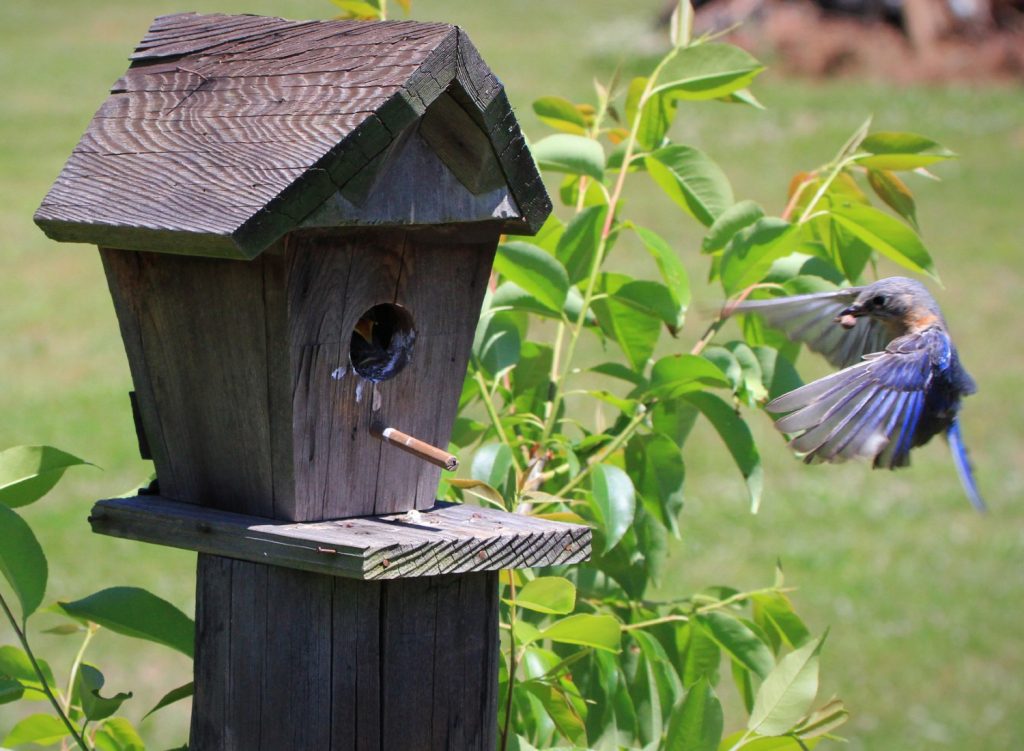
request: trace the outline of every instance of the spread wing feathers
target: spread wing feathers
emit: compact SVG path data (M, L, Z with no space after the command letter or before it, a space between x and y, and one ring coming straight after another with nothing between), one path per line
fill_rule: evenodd
M855 458L873 459L876 467L892 468L909 464L909 453L926 402L926 392L932 376L932 365L926 335L901 338L885 351L868 356L857 364L813 382L773 400L765 408L771 412L788 414L776 420L776 427L786 434L797 434L789 444L809 462L840 462Z
M805 343L810 349L823 355L829 362L838 367L846 367L860 361L863 355L881 351L892 338L882 325L867 317L859 318L852 329L846 329L834 321L835 317L855 300L863 288L852 288L833 291L766 300L745 301L737 306L737 312L758 314L772 327L780 329L792 340Z

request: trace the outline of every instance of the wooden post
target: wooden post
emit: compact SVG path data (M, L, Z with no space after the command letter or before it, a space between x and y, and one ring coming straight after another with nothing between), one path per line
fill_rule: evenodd
M454 460L446 451L499 234L533 234L551 208L504 91L460 29L442 24L305 22L260 17L181 14L157 18L37 212L35 221L54 239L99 245L135 385L136 428L158 471L156 494L97 502L89 521L99 533L198 551L195 692L190 743L192 751L493 749L496 737L499 569L574 563L590 554L590 529L480 508L435 502L438 477Z

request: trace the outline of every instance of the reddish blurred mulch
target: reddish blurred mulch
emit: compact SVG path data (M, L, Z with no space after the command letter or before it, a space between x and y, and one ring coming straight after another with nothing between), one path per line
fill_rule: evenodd
M697 30L721 29L742 21L742 25L728 39L774 62L773 67L786 73L816 77L854 76L902 83L964 81L1024 82L1024 24L988 24L984 26L956 26L946 19L924 16L924 24L904 30L894 23L881 20L868 20L823 10L808 0L712 0L698 9Z

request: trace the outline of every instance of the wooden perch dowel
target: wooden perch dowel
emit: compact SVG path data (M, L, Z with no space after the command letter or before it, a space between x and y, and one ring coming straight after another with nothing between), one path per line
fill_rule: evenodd
M384 427L374 431L374 434L386 442L426 461L448 471L455 471L459 465L457 457L450 453L391 427Z

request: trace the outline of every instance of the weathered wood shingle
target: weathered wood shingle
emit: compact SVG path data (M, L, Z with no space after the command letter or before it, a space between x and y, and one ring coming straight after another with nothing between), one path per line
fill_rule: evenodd
M355 185L369 182L391 145L446 91L485 136L516 205L517 215L501 217L506 231L534 232L551 208L503 90L460 29L446 24L407 22L290 21L252 16L180 14L158 18L133 54L131 68L117 81L36 214L36 222L55 240L97 243L112 247L243 258L257 255L338 193L366 197Z

